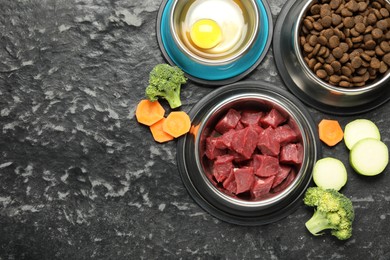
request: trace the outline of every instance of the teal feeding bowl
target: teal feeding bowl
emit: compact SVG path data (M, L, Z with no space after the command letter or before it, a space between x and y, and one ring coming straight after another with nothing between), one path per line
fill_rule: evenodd
M165 59L172 65L177 66L183 70L188 78L196 82L207 85L223 85L235 82L243 78L257 67L265 56L271 44L273 28L271 12L267 2L260 0L244 0L240 1L226 0L164 0L160 7L157 20L157 35L159 46Z

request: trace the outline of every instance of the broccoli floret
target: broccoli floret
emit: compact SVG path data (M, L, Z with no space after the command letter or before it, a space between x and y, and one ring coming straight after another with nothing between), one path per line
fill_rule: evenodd
M304 203L308 206L314 207L315 209L313 216L305 224L310 233L317 236L324 234L323 230L329 229L331 230L331 234L341 240L346 240L352 236L352 225L354 218L354 209L351 200L344 195L333 189L323 189L319 187L311 187L307 189L304 198Z
M171 108L173 109L181 106L181 102L180 93L182 84L186 83L187 80L185 76L183 71L179 68L175 66L171 66L167 64L159 64L154 67L150 73L149 78L149 84L146 88L145 93L147 98L151 101L155 101L160 98L163 98L167 100Z

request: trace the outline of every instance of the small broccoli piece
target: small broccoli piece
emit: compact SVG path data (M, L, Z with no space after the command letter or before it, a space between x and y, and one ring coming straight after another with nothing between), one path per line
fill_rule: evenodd
M344 195L333 189L323 189L319 187L309 187L306 192L303 200L306 205L315 208L313 216L305 224L310 233L317 236L324 234L323 230L329 229L331 230L331 234L341 240L346 240L352 236L352 225L354 218L354 209L351 200Z
M183 71L179 68L175 66L171 66L167 64L159 64L154 67L150 73L149 78L149 84L146 88L145 93L147 98L151 101L155 101L159 99L159 98L163 98L167 100L171 108L173 109L181 106L181 102L180 93L182 84L186 83L187 80L185 76Z

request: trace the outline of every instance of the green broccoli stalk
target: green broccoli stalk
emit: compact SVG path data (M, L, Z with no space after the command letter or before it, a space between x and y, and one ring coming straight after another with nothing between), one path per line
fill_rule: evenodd
M352 225L354 218L354 209L351 200L344 195L333 189L323 189L319 187L309 187L305 193L304 202L307 206L314 207L315 209L313 216L304 224L310 233L316 236L324 234L324 230L331 230L331 234L341 240L346 240L352 236Z
M180 93L182 84L186 83L187 79L185 78L184 73L181 69L175 66L171 66L167 64L159 64L154 67L150 73L149 78L149 84L146 88L145 93L147 98L151 101L155 101L159 99L159 98L163 98L167 100L171 108L173 109L181 106L181 102Z

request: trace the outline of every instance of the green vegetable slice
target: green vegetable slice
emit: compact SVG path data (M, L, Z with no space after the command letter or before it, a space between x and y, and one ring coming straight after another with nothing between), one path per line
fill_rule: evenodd
M324 189L334 189L338 191L346 184L347 180L347 171L343 163L339 160L335 158L330 157L326 157L317 161L314 166L313 171L313 179L316 185Z
M361 140L354 145L350 153L350 163L353 169L358 173L365 176L374 176L379 174L384 171L389 161L389 153L388 148L385 143L379 140L371 138L367 138L362 140Z
M353 121L352 121L345 126L344 135L344 140L345 144L350 151L354 145L355 144L359 141L366 138L373 138L379 140L381 138L379 130L375 123L367 119L357 119Z

